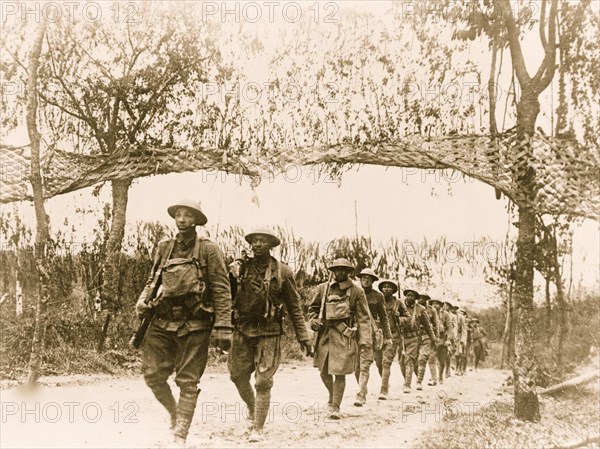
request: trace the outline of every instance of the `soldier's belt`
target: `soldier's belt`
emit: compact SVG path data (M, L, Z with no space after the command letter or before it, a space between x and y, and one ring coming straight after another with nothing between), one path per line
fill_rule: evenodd
M345 336L351 339L355 337L357 333L357 329L356 328L352 328L347 325L342 321L334 320L336 321L327 321L328 325L335 328L341 333Z

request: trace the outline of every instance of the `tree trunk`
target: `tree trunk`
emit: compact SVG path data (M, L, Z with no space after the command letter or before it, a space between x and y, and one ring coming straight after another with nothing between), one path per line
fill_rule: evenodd
M512 320L513 312L513 305L512 307L513 299L513 282L511 277L509 286L509 290L506 305L506 318L504 330L503 335L503 345L500 369L504 369L506 364L510 364L511 358L511 351L513 339L512 340L513 318Z
M557 290L557 295L556 295L558 306L558 312L559 316L558 320L559 324L559 331L557 348L556 359L559 374L562 378L563 372L563 354L564 340L567 333L567 324L568 320L567 313L568 313L566 303L563 283L560 268L559 270L558 252L556 236L553 236L553 254L554 256L552 262L554 266L553 269L555 283Z
M102 293L102 308L111 311L116 311L120 310L122 306L121 299L121 281L120 268L122 243L124 235L128 197L128 190L131 184L131 179L115 180L111 181L112 189L112 214L111 227L107 244Z
M551 327L551 300L550 289L551 277L545 277L545 286L546 308L546 325L549 330Z
M529 163L532 149L530 140L534 133L535 122L540 109L536 91L529 86L522 86L523 90L522 96L517 106L517 131L520 147L517 151L521 154L516 161L516 182L520 195L517 248L516 253L515 296L515 363L513 369L515 402L514 407L515 418L524 421L540 421L539 403L536 391L536 367L533 344L534 339L533 299L535 236L536 217L532 207L535 199L534 172Z
M49 272L47 264L47 245L49 238L48 220L44 206L43 191L40 162L40 136L37 126L37 84L39 63L46 27L46 23L43 19L38 26L34 43L29 59L27 87L27 125L31 148L31 171L30 178L32 186L33 196L36 218L36 230L35 249L36 265L38 273L38 293L34 333L29 363L28 384L35 384L40 376L40 371L46 326Z

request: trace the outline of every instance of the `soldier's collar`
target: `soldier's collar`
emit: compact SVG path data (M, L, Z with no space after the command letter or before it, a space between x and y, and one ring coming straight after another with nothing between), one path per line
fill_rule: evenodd
M197 236L197 234L195 230L187 236L184 237L181 233L177 233L175 237L175 239L178 243L182 243L184 246L188 246L191 242L196 240Z
M341 290L345 290L349 288L349 287L353 285L352 280L348 278L344 281L340 282L339 283L334 280L332 281L330 285L332 285L337 284L338 286Z

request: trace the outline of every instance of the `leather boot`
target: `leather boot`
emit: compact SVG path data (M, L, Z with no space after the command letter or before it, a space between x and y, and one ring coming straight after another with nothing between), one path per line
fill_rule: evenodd
M253 426L255 415L255 397L254 390L252 386L248 380L247 382L243 382L235 383L236 387L241 398L243 400L247 407L248 412L245 418L251 427Z
M387 398L388 393L389 389L389 382L391 371L390 367L383 367L382 370L382 380L380 393L378 398L381 400L386 400Z
M170 425L171 430L173 430L175 426L176 422L177 410L177 404L173 396L170 386L166 383L156 386L150 387L157 400L163 405L168 412L170 416L171 420Z
M336 419L336 420L341 418L340 411L340 406L342 401L345 388L345 376L341 375L336 375L333 382L333 386L332 405L331 410L328 416L331 419Z
M404 386L404 390L405 394L410 392L413 373L413 367L412 363L406 363L404 369L405 367L404 373L405 377Z
M431 378L429 385L434 386L437 384L437 362L435 358L433 360L429 360L429 366L430 370Z
M421 385L425 374L427 363L426 361L420 361L418 365L417 382Z
M367 389L367 385L369 377L369 372L361 372L359 378L359 390L355 401L353 406L361 407L366 403Z
M261 390L257 391L255 411L254 424L254 429L260 431L263 429L265 422L269 412L270 405L271 393L270 389L268 390Z
M321 378L328 391L328 401L327 406L330 408L333 404L333 386L334 382L333 377L332 375L326 374L321 373Z
M185 441L188 435L189 430L194 414L200 390L196 389L182 389L177 407L177 417L174 431L174 435L177 440Z

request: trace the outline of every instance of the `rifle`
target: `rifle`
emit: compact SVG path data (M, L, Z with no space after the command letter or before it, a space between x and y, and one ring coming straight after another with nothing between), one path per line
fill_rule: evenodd
M135 349L139 349L141 345L149 325L154 315L154 310L153 308L146 312L140 323L129 341L129 345ZM157 269L154 275L151 283L149 293L144 301L147 305L151 301L156 298L161 282L162 270L162 266Z
M319 312L318 319L321 324L323 324L323 319L325 303L327 299L332 278L332 273L330 270L329 274L325 292L324 297L321 298L321 302ZM316 349L319 339L320 331L315 331L313 334L313 338L311 344Z

